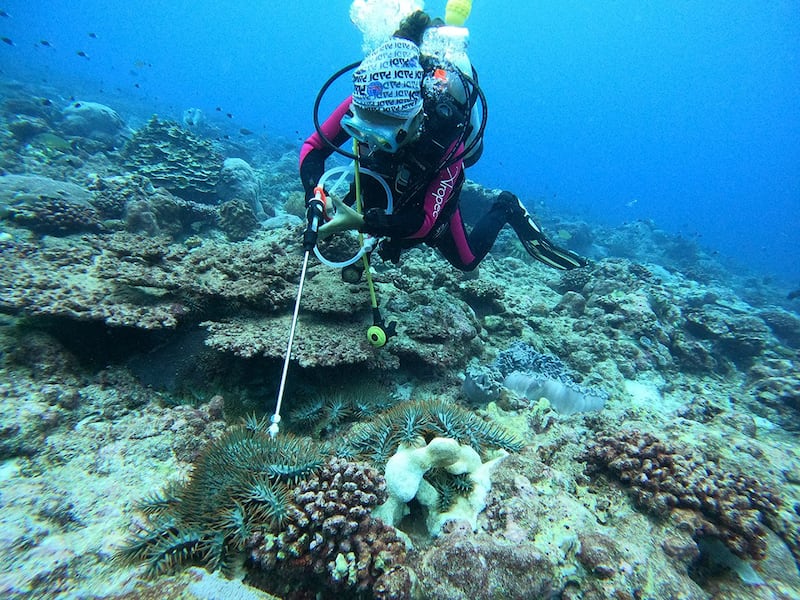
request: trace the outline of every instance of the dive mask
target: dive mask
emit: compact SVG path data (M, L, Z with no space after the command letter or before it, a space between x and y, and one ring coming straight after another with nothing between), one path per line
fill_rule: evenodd
M345 132L358 141L368 146L370 152L381 151L389 153L395 153L405 144L416 139L424 113L420 110L406 119L401 119L387 115L377 111L364 110L352 104L350 109L341 120L341 125Z

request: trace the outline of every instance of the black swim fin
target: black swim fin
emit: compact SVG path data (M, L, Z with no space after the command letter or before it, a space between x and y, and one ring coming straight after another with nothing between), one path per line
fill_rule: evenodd
M571 251L558 247L547 238L528 212L522 203L513 193L503 191L495 201L506 209L508 222L516 233L525 249L533 258L552 268L563 270L568 270L583 267L588 264L588 260Z
M563 270L569 270L586 266L588 265L588 260L571 251L556 246L540 232L540 237L528 240L523 239L520 235L520 241L528 253L535 259L552 268Z

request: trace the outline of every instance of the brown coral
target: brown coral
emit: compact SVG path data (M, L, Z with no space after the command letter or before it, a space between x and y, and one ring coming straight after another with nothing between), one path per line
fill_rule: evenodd
M402 598L411 578L404 576L405 544L397 537L395 529L370 516L371 510L386 499L385 482L377 470L364 464L332 459L314 475L299 482L290 493L293 506L289 512L289 523L277 536L264 529L252 536L248 544L251 562L255 569L252 574L253 583L273 593L309 593L316 591L326 598L346 598L369 592L380 598ZM280 580L288 589L275 589Z
M673 514L691 527L695 538L707 536L720 539L733 553L742 558L763 559L766 553L766 542L763 524L766 518L777 515L780 502L775 493L752 477L720 470L718 466L692 453L672 448L650 434L632 430L614 434L600 433L582 457L590 473L607 472L628 486L637 504L658 515Z
M240 199L234 199L222 204L219 208L219 225L229 239L233 241L241 241L247 238L259 225L258 219L250 206Z
M59 197L40 197L36 201L27 204L10 207L8 212L11 220L37 233L55 235L66 235L89 231L97 231L102 228L97 211L90 205Z

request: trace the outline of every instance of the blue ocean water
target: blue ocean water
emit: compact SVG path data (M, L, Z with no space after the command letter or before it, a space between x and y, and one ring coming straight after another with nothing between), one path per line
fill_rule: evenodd
M528 200L611 224L650 218L662 229L692 238L765 275L797 283L800 279L800 4L792 0L769 2L643 2L636 0L601 3L572 0L545 3L518 1L494 3L477 0L468 23L471 33L470 55L490 104L485 156L468 176L485 185L513 190ZM339 67L362 57L361 34L350 21L348 0L311 0L285 3L236 0L230 2L141 0L131 3L78 0L73 2L4 0L0 35L13 43L0 43L2 77L43 82L70 95L109 104L121 112L179 117L186 108L197 107L235 127L299 142L311 129L311 107L319 86ZM442 14L444 1L426 3L430 13Z

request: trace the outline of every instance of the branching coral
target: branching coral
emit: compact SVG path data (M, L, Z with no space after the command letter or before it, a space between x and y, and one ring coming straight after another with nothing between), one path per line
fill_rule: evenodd
M682 509L684 514L675 514L693 528L695 538L709 537L718 538L735 554L742 558L763 559L767 550L763 522L776 515L781 502L774 492L750 476L722 471L718 466L690 452L672 448L652 435L633 430L614 434L600 433L582 457L590 473L607 472L629 487L637 504L658 515L666 515Z

